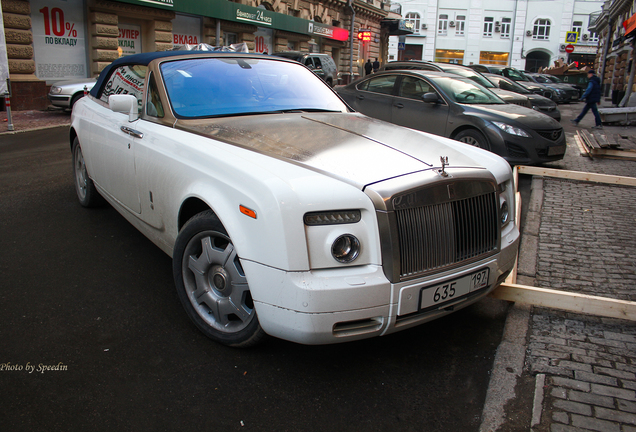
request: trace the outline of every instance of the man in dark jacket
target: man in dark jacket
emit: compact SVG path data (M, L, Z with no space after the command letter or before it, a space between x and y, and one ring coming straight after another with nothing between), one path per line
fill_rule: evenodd
M600 80L593 70L588 70L588 85L586 90L581 97L581 99L586 101L586 104L582 111L576 119L570 121L577 126L580 121L587 113L591 109L594 116L596 125L592 129L602 129L602 122L597 108L597 104L601 99L601 91Z
M368 59L364 66L365 74L366 75L367 75L371 74L373 70L373 66L370 59Z

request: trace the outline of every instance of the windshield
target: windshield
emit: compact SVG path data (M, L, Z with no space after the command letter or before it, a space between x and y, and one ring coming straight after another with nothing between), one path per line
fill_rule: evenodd
M489 90L475 83L469 79L444 77L429 77L442 89L446 96L455 102L463 104L504 104L506 103Z
M521 85L512 80L501 77L502 78L492 78L493 80L498 79L499 81L499 87L502 89L522 94L531 94L533 93Z
M485 78L471 69L457 68L447 69L446 72L456 74L472 80L476 82L482 86L488 88L494 88L495 86Z
M552 83L552 81L546 77L541 75L533 75L537 82L542 83Z
M504 75L516 81L530 81L529 79L524 76L521 72L513 68L507 68L503 71L505 71Z
M347 112L347 107L320 78L300 64L270 59L236 58L224 57L167 61L161 64L160 68L167 93L175 115L179 118L193 118L270 113L293 111L322 111Z
M564 83L564 81L559 78L555 76L549 75L542 75L545 77L555 83Z

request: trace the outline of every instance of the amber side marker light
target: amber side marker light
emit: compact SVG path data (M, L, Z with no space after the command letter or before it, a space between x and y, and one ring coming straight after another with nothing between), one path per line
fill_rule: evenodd
M244 205L239 205L239 209L241 213L254 219L258 219L257 218L256 212L248 208L243 206Z

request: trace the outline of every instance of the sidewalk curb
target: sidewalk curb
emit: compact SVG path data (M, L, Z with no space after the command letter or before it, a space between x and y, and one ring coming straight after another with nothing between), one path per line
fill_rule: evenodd
M527 344L527 335L529 328L532 305L512 304L506 320L502 341L497 349L482 415L482 422L478 432L492 432L498 430L506 421L505 405L515 397L515 388L523 373ZM534 286L534 277L536 273L538 238L543 200L543 178L533 178L528 206L528 211L523 228L523 235L519 251L518 269L520 281ZM539 405L533 409L533 414L537 415L535 410L541 410Z
M70 123L65 125L56 125L44 126L40 127L21 130L17 130L11 131L0 132L0 136L9 135L13 135L15 134L28 132L44 130L61 127L70 127Z

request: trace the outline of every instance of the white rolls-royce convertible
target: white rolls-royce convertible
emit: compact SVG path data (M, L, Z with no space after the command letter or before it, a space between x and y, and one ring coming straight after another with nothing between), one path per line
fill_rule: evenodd
M327 344L389 334L437 318L478 301L500 284L515 265L519 234L514 222L514 190L510 164L494 154L462 143L394 125L353 112L321 79L301 64L283 58L249 54L171 51L133 55L118 59L103 70L89 95L79 100L73 110L70 136L76 193L82 206L92 207L104 199L171 258L177 293L190 319L208 337L225 345L250 347L268 335L304 344Z

